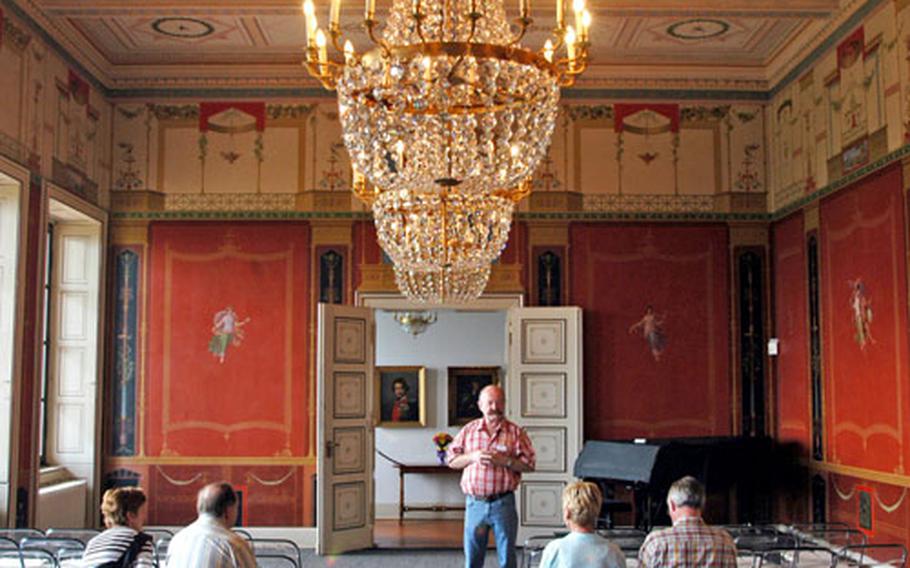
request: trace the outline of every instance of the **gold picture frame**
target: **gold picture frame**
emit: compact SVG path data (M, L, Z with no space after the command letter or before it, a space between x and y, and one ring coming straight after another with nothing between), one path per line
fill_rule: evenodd
M395 428L422 427L426 426L426 393L425 366L376 366L375 371L375 381L374 385L375 407L378 419L377 423L378 427Z
M461 426L482 415L479 410L477 398L481 389L491 384L498 385L500 381L500 368L496 366L479 366L477 367L448 367L448 426Z

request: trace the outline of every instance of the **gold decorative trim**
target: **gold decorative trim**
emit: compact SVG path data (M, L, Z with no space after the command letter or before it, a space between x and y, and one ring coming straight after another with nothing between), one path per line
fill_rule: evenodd
M111 223L110 230L110 239L112 245L143 245L148 244L148 232L149 222L145 220L137 221L115 221Z
M899 487L910 487L910 476L894 473L889 473L858 467L814 461L808 465L810 470L848 476L860 479L878 482Z

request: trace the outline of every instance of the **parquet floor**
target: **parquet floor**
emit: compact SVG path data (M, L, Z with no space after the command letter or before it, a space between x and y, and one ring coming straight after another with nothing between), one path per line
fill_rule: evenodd
M462 541L463 521L459 519L449 520L405 519L400 525L398 520L378 519L375 526L374 539L378 548L443 548L462 549Z

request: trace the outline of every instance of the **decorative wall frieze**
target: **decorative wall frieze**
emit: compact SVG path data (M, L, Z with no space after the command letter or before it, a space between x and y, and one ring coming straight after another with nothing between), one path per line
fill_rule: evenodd
M717 123L727 118L730 113L731 105L702 105L684 106L680 105L680 122L685 123ZM565 104L562 108L569 119L574 120L614 120L614 106L610 104L585 105L581 104ZM738 113L742 122L747 122L754 118L755 114Z
M296 199L295 194L213 194L165 194L164 207L166 211L291 211L295 209Z
M181 105L172 105L150 104L149 108L155 118L161 121L166 120L192 120L197 121L199 118L199 107L197 104Z
M22 163L26 163L28 155L29 155L26 147L22 143L10 136L0 131L0 154L16 162Z
M200 115L200 108L198 104L173 105L161 104L149 104L148 107L157 120L198 120ZM303 119L317 106L313 104L267 104L266 109L266 115L269 120L288 119ZM132 118L133 114L128 117Z
M267 118L271 120L286 119L301 119L306 117L317 106L314 104L270 104L266 106L266 112Z
M635 195L603 194L591 194L583 196L583 210L587 212L659 212L663 213L708 212L714 211L715 203L715 196L711 195Z
M3 43L8 45L16 51L20 53L24 51L31 41L32 37L30 34L7 18L2 18L0 22L2 22L2 31L0 31L0 35L3 39Z

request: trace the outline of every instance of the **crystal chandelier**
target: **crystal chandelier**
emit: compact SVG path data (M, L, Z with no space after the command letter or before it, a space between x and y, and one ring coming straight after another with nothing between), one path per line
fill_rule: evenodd
M355 171L355 193L372 206L380 242L395 264L397 281L402 292L413 299L467 301L481 294L489 276L489 264L498 257L507 240L514 205L529 193L531 176L547 150L556 120L560 86L570 86L587 65L590 16L582 0L573 0L574 26L566 24L564 0L556 0L556 18L552 36L537 52L521 45L531 23L529 0L519 0L518 15L510 26L503 0L394 0L382 30L375 16L375 0L365 0L364 24L371 46L359 52L350 40L343 41L340 22L341 0L331 0L328 35L319 27L312 0L304 1L307 34L306 67L326 88L338 90L343 139ZM329 41L339 53L329 58Z
M429 326L437 321L437 316L435 312L419 311L407 311L403 312L394 312L392 316L394 320L398 323L402 330L410 334L414 337L423 333Z

